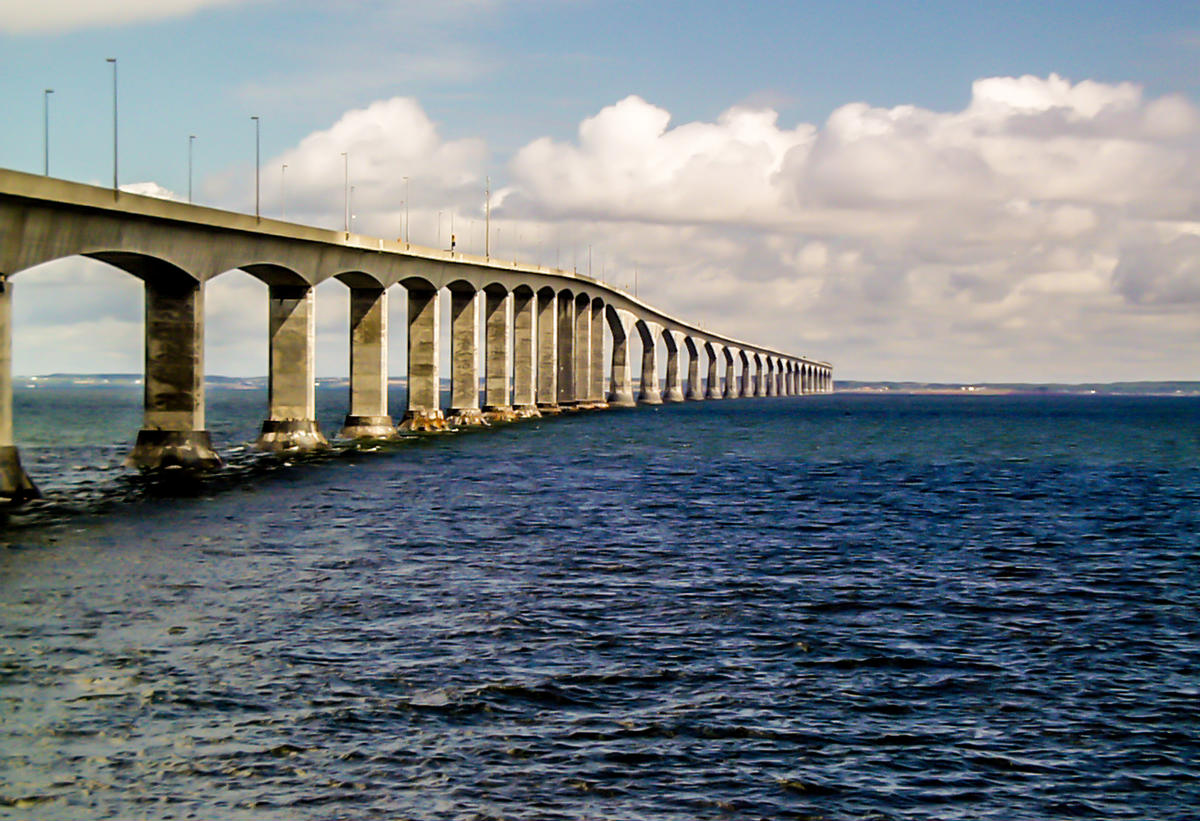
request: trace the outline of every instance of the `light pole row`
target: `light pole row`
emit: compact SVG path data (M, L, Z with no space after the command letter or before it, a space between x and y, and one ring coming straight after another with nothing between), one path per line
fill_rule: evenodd
M113 187L114 198L119 196L118 61L113 56L105 59L112 67ZM255 219L261 221L261 128L261 121L259 115L250 116L255 125ZM45 88L43 96L43 174L49 177L49 98L55 89ZM349 169L349 152L341 152L344 162L344 190L345 212L344 229L348 236L351 226L351 216ZM188 202L193 203L193 157L196 134L188 135L187 157L188 161ZM404 242L410 241L409 198L409 177L404 176L405 192L403 223ZM281 167L281 193L286 204L286 177L287 163ZM490 224L490 182L489 178L485 206L487 220ZM485 237L485 248L489 245L489 237ZM441 225L439 212L439 243Z

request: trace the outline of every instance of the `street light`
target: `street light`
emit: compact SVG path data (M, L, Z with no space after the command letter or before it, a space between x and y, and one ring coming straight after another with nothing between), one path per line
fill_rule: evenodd
M117 197L118 187L118 86L117 79L118 75L117 66L117 58L106 58L106 61L112 65L113 97L113 183L114 197Z
M260 117L252 114L251 118L255 124L255 134L256 138L255 147L255 210L256 220L261 220L260 211Z
M188 140L188 202L191 203L193 199L193 145L196 135L189 135Z
M44 90L44 175L49 176L49 120L48 115L49 97L55 90L48 88Z
M405 197L404 220L405 228L404 232L406 245L409 241L410 228L409 209L409 177L406 176L402 178L405 183Z
M344 230L348 238L350 228L350 211L349 194L350 188L349 184L348 163L348 152L342 152L341 155L344 159L344 195L345 211Z

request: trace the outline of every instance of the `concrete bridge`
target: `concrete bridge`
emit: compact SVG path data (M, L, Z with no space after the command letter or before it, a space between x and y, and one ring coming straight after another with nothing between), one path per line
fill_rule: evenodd
M730 338L669 315L612 286L580 274L294 224L0 169L0 499L19 500L38 493L21 466L12 427L11 320L14 275L44 262L79 255L106 262L142 280L145 288L144 422L128 462L144 470L178 466L204 468L221 464L205 427L204 378L204 283L237 268L268 285L269 398L258 446L264 450L317 449L328 445L315 420L313 287L332 277L350 290L350 408L340 435L349 438L386 438L398 431L387 406L387 300L390 287L401 285L407 300L408 401L398 429L425 431L582 409L747 397L787 396L831 391L831 364ZM445 291L450 299L451 396L448 410L440 407L440 299ZM636 396L632 376L633 339L640 341L642 378ZM478 362L482 345L484 390L480 401ZM658 340L664 342L666 362L657 361ZM603 362L607 332L612 359Z

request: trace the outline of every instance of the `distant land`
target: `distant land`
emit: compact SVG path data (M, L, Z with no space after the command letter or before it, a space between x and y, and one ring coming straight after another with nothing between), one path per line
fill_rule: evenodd
M1200 381L1149 381L1097 383L955 383L835 381L835 392L856 393L938 394L968 394L991 395L1024 394L1096 395L1192 396L1200 394Z
M1178 396L1200 396L1200 381L1149 381L1098 383L962 383L835 380L835 393L879 394L887 393L902 394L1004 395L1009 394L1111 395ZM14 377L14 385L27 387L50 386L138 386L142 384L142 374L117 373L77 374L55 373L46 375ZM204 380L209 387L233 389L266 389L267 377L233 377L209 375ZM316 377L318 387L348 387L349 380L345 377ZM389 384L404 386L407 380L402 377L389 378ZM442 379L443 387L449 387L449 379Z

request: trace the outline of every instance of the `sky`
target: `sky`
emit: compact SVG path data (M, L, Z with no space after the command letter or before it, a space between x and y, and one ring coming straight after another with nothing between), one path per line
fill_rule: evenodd
M50 175L108 186L112 182L112 63L117 58L120 183L129 190L187 199L190 134L194 202L239 211L254 210L255 124L259 116L263 213L328 228L342 227L347 151L355 232L445 247L453 224L459 250L482 251L485 186L491 181L493 254L592 273L668 311L729 335L832 362L838 379L1071 382L1200 378L1200 5L1176 2L760 2L577 0L310 1L306 0L0 0L0 167L42 173L47 102ZM100 263L74 257L19 273L14 284L14 372L140 372L143 308L140 282ZM260 375L266 372L266 288L236 270L207 284L206 368L213 374ZM348 291L333 281L317 287L317 374L347 373ZM403 335L393 335L392 373L402 375ZM403 328L402 290L391 298L391 326Z

